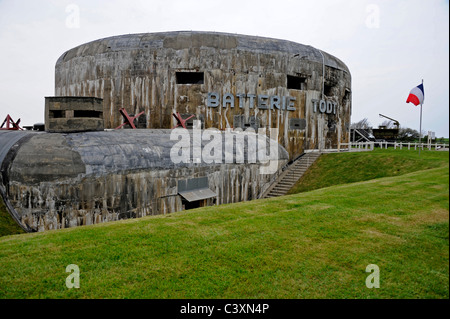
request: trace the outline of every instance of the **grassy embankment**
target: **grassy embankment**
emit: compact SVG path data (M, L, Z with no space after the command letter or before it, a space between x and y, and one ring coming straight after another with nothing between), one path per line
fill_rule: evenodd
M336 186L284 197L205 208L171 214L41 233L0 237L0 298L449 298L449 247L448 243L449 223L449 178L448 153L441 155L432 154L428 162L435 162L437 167L402 175ZM81 273L79 289L66 289L66 267L69 263L78 265ZM380 289L368 289L364 283L368 274L365 270L370 263L380 267ZM340 154L353 157L352 162L368 153ZM403 160L410 155L397 153Z
M25 233L22 229L15 221L10 215L7 211L2 198L0 195L0 237L3 236L17 234Z
M288 194L293 194L336 185L364 181L383 177L398 176L412 172L445 166L449 164L449 152L431 151L421 151L420 156L418 151L409 150L395 150L391 148L389 149L378 149L368 152L337 153L325 154L318 159L291 190Z

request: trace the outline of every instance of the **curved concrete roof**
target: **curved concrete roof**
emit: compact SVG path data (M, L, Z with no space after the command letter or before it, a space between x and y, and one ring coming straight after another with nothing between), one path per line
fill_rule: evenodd
M58 59L57 64L63 63L69 61L74 58L84 56L91 56L108 52L128 50L155 50L164 48L169 49L180 50L188 48L212 47L218 49L244 51L253 51L256 53L267 53L275 51L281 52L285 52L299 58L318 63L323 63L321 51L324 55L325 65L350 73L346 65L339 59L325 52L308 45L305 45L286 40L263 37L245 35L211 32L189 31L177 31L173 32L146 33L122 35L105 38L86 43L67 51Z
M175 136L171 139L172 130L146 130L123 130L88 132L66 134L62 133L53 133L27 134L28 138L24 139L23 133L17 132L16 134L0 132L0 142L4 142L0 147L1 152L7 154L15 144L14 156L3 156L0 166L7 167L8 179L30 184L68 178L76 178L80 175L98 175L137 170L161 170L185 167L215 165L207 162L203 159L201 163L174 163L171 158L171 151L179 140ZM222 162L217 164L225 163L226 152L236 154L254 154L258 151L250 144L241 145L236 142L232 151L225 148L225 134L221 131L211 131L222 139ZM271 153L271 160L288 160L288 152L279 144L276 157ZM8 143L12 135L17 135L18 143ZM191 130L189 130L191 148L194 143ZM202 139L202 149L211 141ZM191 150L189 159L193 162L193 151ZM257 164L261 164L258 160Z

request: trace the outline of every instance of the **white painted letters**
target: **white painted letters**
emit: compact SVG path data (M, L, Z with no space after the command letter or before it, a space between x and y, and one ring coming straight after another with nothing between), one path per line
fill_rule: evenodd
M235 98L237 98L237 103L239 106L239 108L244 108L247 98L248 102L249 108L252 109L256 106L257 108L265 110L267 109L274 110L276 109L281 110L294 111L296 110L295 105L296 98L289 96L268 95L262 94L257 95L255 94L248 94L240 93L235 96L230 93L225 93L222 98L220 94L216 92L208 92L206 103L207 107L215 108L221 105L224 108L231 107L229 108L234 108L235 104Z
M322 100L312 99L311 101L313 105L313 109L314 113L320 112L321 113L332 114L336 114L337 108L337 103L334 102L329 100Z

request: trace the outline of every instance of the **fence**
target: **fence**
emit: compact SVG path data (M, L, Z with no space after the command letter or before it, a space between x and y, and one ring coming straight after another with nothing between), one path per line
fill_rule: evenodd
M355 142L353 143L340 143L337 149L329 151L339 152L343 152L347 151L349 152L364 151L372 151L376 146L382 149L387 149L388 147L392 147L395 149L402 149L404 148L409 150L413 149L415 150L420 149L437 150L444 149L448 150L450 144L440 143L424 143L386 142Z
M378 146L381 148L387 148L391 145L395 149L399 148L400 149L406 148L409 150L413 148L415 149L413 150L422 149L420 150L426 149L431 150L448 149L450 145L443 143L413 143L407 142L409 143L401 142L390 142L392 143L384 142L375 142L380 145Z

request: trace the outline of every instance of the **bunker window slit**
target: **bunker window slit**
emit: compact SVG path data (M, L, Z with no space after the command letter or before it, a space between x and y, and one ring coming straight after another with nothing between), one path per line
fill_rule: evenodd
M306 78L304 77L293 76L287 75L287 87L288 89L301 90L305 90L306 88Z
M176 80L177 84L204 84L204 73L202 72L176 72Z

